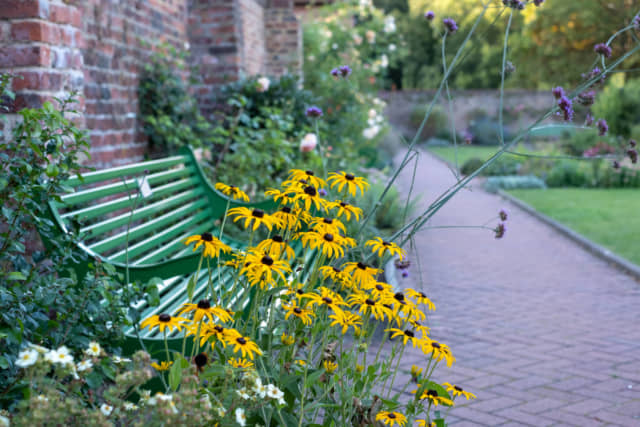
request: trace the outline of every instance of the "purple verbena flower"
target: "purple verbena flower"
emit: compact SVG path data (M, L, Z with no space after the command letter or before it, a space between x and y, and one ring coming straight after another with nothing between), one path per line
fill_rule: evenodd
M637 144L637 142L633 139L632 138L629 142L630 147L635 148Z
M606 58L610 57L612 53L612 51L610 47L603 43L595 44L594 51L597 53L602 55Z
M333 68L330 73L332 76L337 77L340 75L340 70L337 68Z
M315 106L311 106L313 107L309 107L306 111L306 116L309 117L314 118L321 117L323 114L322 110L319 107Z
M595 91L587 91L589 92L584 92L578 95L578 102L583 105L586 106L590 106L594 104L596 95Z
M458 30L458 26L456 22L451 18L447 18L443 19L443 21L444 26L445 24L446 29L449 34L453 34Z
M590 126L592 125L594 120L593 116L589 113L588 112L585 120L585 124L586 126Z
M505 235L506 229L504 223L500 223L494 230L496 239L500 239Z
M633 20L633 24L636 29L640 29L640 15L636 15Z
M599 132L599 136L603 136L606 135L609 129L608 125L605 119L599 119L596 124L596 125L598 128Z
M614 160L612 163L612 167L617 170L618 168L619 170L621 166L618 160Z
M503 0L503 3L504 5L512 8L521 10L524 9L524 4L519 0Z
M545 0L534 0L533 3L538 7L542 5L542 2L543 4Z
M429 20L427 21L432 21L435 17L435 13L432 11L427 11L424 15L425 19Z
M325 197L327 195L327 191L325 189L321 188L318 190L318 194L323 197Z
M348 65L344 65L339 67L339 71L340 75L344 78L348 77L352 72L352 70Z
M572 106L572 102L569 98L564 95L563 94L558 101L558 105L561 110L563 111L564 115L564 120L567 121L571 121L573 117L574 112Z
M502 221L506 221L508 217L507 211L503 209L499 211L499 216L501 220Z
M634 149L632 148L627 150L627 154L630 158L632 163L635 164L637 163L638 159L638 152Z
M565 95L564 89L561 87L556 87L552 89L552 92L555 98L558 99Z
M408 270L404 269L403 268L401 275L403 278L407 278L409 277L409 273Z

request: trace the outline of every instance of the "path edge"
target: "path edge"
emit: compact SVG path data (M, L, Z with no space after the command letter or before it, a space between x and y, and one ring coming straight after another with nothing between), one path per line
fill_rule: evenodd
M498 190L497 194L501 197L542 222L550 226L578 244L591 253L631 275L638 281L640 281L640 266L637 265L617 255L608 249L594 242L573 230L546 215L541 213L528 204L502 190Z

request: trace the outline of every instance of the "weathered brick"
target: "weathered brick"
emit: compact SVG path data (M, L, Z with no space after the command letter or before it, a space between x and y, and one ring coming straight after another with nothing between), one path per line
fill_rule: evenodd
M46 46L19 46L11 45L9 46L0 46L0 66L8 68L11 67L34 66L48 66L50 63L50 48Z
M46 0L3 0L0 10L0 19L34 18L41 18L46 19L49 15L49 2Z

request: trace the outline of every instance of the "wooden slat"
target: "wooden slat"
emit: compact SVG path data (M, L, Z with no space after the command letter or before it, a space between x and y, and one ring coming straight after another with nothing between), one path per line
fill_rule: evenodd
M142 224L135 227L130 228L128 235L129 241L133 241L148 234L158 230L166 226L174 223L185 216L193 213L198 209L203 208L207 205L206 200L198 200L187 204ZM88 245L89 248L98 253L103 253L124 244L127 237L127 230L124 231L97 242ZM125 215L129 216L129 212Z
M66 207L117 194L132 191L131 197L135 199L138 188L138 184L137 179L129 179L119 182L113 183L98 187L83 190L60 196L64 203L61 207ZM150 187L156 185L166 182L171 179L193 175L195 170L192 168L181 168L150 175L147 178ZM194 178L194 182L200 182Z
M182 233L188 229L192 229L194 225L199 223L204 220L211 220L209 212L205 210L195 215L186 218L180 221L158 233L155 233L150 237L129 247L128 251L129 261L134 260L136 256L149 251L157 247L170 238ZM124 249L108 257L112 262L125 262L127 251Z
M65 181L65 185L74 186L83 185L116 178L129 175L142 173L146 170L151 171L168 168L180 164L189 164L189 156L180 155L152 161L144 162L93 172L82 174L82 179L77 176L72 177Z
M201 234L212 229L210 223L206 223L192 229L186 233L175 239L174 239L150 253L141 258L134 261L131 265L140 265L158 262L166 258L171 254L175 257L175 253L184 249L184 242L187 237L197 234Z
M128 212L118 216L80 229L80 234L86 238L99 235L110 231L116 228L127 224L131 221L148 218L155 214L161 213L177 205L186 203L195 198L203 195L203 188L197 188L197 189L186 191L133 211L132 213ZM198 202L205 203L209 201L202 197Z
M66 212L60 216L63 218L76 217L79 221L91 219L111 213L120 209L129 208L144 203L141 201L148 202L153 201L177 191L187 188L191 188L197 186L197 180L194 178L186 178L154 188L151 196L141 200L137 200L135 194L131 197L126 196L107 202L95 205L79 210Z

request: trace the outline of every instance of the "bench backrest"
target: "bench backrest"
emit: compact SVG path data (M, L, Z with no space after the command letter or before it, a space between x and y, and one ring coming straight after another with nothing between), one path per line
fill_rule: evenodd
M152 277L169 278L177 275L193 273L200 255L184 245L185 238L191 235L214 231L214 222L224 214L228 198L213 188L207 180L190 148L185 148L176 156L93 172L70 178L65 184L73 190L61 196L62 202L49 201L49 210L51 218L62 233L78 229L80 239L78 243L92 258L115 265L117 269L123 271L128 261L131 280L147 280ZM85 272L86 266L73 266L81 274ZM265 202L259 205L266 210L272 202ZM231 201L231 207L244 204ZM227 242L234 246L238 246L237 242Z

